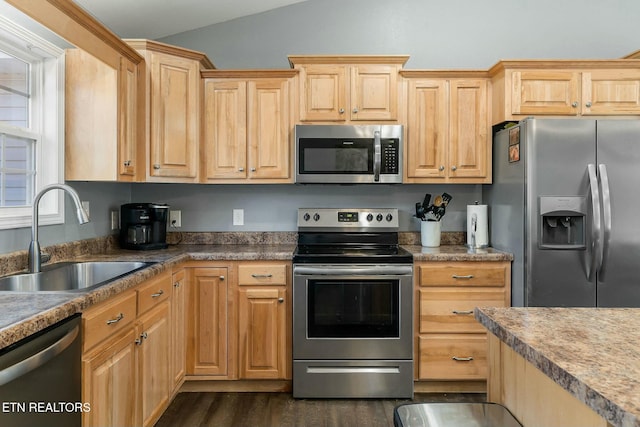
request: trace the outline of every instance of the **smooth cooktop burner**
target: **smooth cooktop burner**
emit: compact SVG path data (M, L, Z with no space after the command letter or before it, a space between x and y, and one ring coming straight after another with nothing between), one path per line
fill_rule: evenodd
M412 255L404 249L396 245L386 246L309 246L299 245L294 252L293 259L293 263L412 263Z

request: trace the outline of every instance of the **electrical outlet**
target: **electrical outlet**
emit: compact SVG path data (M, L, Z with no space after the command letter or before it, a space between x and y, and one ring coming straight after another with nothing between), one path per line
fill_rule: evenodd
M90 202L88 201L81 201L81 205L82 207L85 211L88 217L90 218Z
M181 226L181 211L179 210L170 210L169 215L169 219L170 227L175 228L180 228Z
M120 228L119 219L119 214L117 210L111 210L110 213L111 226L111 230L117 230Z
M244 209L233 209L233 225L237 225L241 226L244 225Z

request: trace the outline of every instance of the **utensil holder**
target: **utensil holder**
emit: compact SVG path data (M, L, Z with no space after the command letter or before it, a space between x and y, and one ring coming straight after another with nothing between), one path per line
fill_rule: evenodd
M440 247L441 231L441 223L438 221L430 221L421 221L421 242L422 246L427 247Z

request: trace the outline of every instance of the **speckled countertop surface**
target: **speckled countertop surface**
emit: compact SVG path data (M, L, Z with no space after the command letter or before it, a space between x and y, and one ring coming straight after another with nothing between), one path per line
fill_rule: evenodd
M570 393L591 408L614 426L640 426L640 308L476 308L476 317L488 330Z
M48 248L52 253L52 263L68 260L81 261L95 260L152 261L158 263L86 293L41 293L37 294L0 292L0 349L5 347L108 298L134 286L175 265L188 260L205 261L291 260L295 246L295 233L287 233L253 233L247 238L236 233L193 233L179 236L180 244L171 244L168 249L149 251L122 250L101 238L69 244L63 244L55 248ZM403 246L413 254L415 261L458 261L467 260L490 261L511 260L511 255L489 249L470 251L463 245L444 245L437 248L426 248L413 244L412 237L405 237L405 242ZM1 256L0 276L18 271L26 265L26 253L18 252Z

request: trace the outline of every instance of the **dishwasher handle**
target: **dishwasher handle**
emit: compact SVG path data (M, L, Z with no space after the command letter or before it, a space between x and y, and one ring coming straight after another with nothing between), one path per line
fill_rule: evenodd
M38 368L51 360L68 348L78 336L80 327L76 326L61 338L49 346L35 354L0 371L0 386L8 383Z

